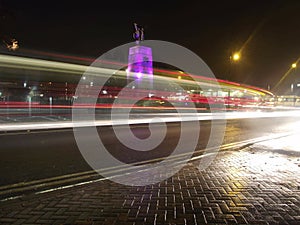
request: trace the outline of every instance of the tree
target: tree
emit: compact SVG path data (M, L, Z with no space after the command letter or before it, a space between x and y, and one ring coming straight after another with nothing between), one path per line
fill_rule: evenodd
M19 48L19 44L17 40L10 35L11 31L10 30L12 26L10 26L11 21L14 20L14 15L11 11L7 9L2 6L1 1L0 4L0 40L1 38L3 45L4 43L4 47L11 51L17 50Z

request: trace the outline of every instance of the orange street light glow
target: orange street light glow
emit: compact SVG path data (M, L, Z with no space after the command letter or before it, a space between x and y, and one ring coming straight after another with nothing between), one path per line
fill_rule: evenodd
M234 61L238 61L240 58L240 54L238 53L234 53L233 58Z

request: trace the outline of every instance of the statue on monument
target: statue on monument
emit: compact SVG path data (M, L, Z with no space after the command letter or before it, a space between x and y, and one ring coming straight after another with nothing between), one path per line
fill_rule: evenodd
M136 24L138 23L134 23L135 32L133 33L133 37L138 44L139 42L144 40L144 29L141 27Z
M134 23L134 28L133 37L136 42L136 45L129 48L128 61L128 66L126 70L127 74L127 81L129 85L133 80L136 82L135 86L142 89L151 90L153 89L153 76L152 51L151 47L140 45L140 41L144 41L144 29L136 23ZM137 96L141 93L136 93Z

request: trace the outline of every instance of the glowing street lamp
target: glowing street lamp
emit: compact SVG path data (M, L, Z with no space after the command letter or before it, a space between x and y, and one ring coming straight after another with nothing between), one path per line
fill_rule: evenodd
M297 66L297 63L296 62L292 64L291 67L294 71L293 71L295 74L295 70ZM293 95L294 91L294 83L292 83L291 86L291 92ZM294 102L295 104L295 101Z
M295 73L297 69L296 70L297 66L298 61L299 63L300 58L299 58L295 61L297 62L292 63L290 68L288 70L281 78L274 87L273 90L276 90L277 88L282 82L289 74L294 73L294 77L295 75ZM291 92L293 92L294 88L294 83L293 86L291 84Z
M236 51L238 52L235 52L230 55L228 73L228 79L233 79L233 80L237 78L238 73L237 69L241 56L240 51Z
M237 53L234 53L232 57L233 61L239 61L241 56L240 57L240 53L239 52L235 52Z

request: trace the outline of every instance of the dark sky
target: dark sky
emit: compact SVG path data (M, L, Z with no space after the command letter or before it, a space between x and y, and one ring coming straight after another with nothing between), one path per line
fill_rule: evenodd
M20 1L6 0L0 2L1 10L5 12L1 22L2 32L12 35L18 39L20 44L20 50L27 49L78 56L96 58L105 52L119 45L132 42L133 22L137 22L145 28L145 39L152 40L162 40L172 42L184 46L197 54L205 61L215 74L217 78L226 79L266 88L268 84L272 87L289 68L292 63L300 57L300 1L276 0L202 1L172 1L168 0L150 1L83 1L76 2L72 1ZM231 53L244 46L239 64L231 64L229 58Z

